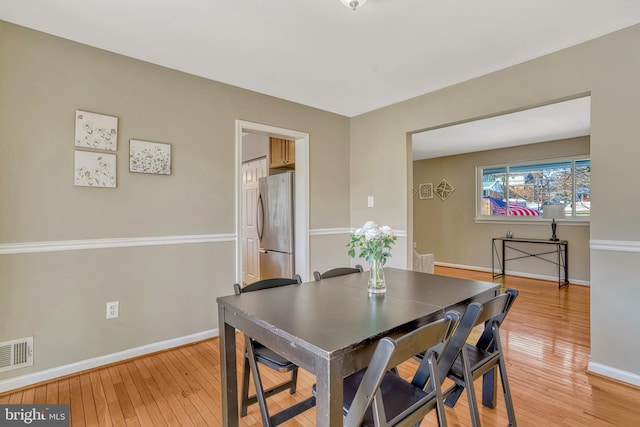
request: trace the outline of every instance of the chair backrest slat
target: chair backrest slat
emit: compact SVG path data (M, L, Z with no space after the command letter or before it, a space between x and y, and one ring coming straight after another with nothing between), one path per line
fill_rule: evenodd
M372 403L379 388L386 372L389 361L398 344L393 339L387 338L383 338L378 344L372 358L353 399L345 420L345 426L359 426L362 422L365 412Z
M513 303L518 295L518 291L515 289L509 288L502 294L487 303L484 304L484 309L482 314L478 319L477 324L491 322L495 324L499 327L504 320ZM487 325L477 342L476 347L485 350L490 350L494 340L493 328Z
M444 318L432 323L433 327L429 328L421 328L399 337L396 341L398 347L389 362L387 370L395 367L419 353L423 352L433 346L425 346L425 343L439 343L444 341L449 338L459 321L460 317L459 313L452 311L446 314Z
M356 265L355 268L349 267L339 267L328 270L322 274L318 271L314 271L314 277L316 281L333 277L356 273L363 272L363 269L361 265Z
M445 346L438 349L440 353L437 358L438 362L437 370L441 385L466 342L473 328L476 326L478 318L483 309L482 305L477 303L472 303L467 308L457 324L456 328ZM435 386L433 381L429 382L430 378L429 366L427 358L423 355L421 362L412 380L413 385L429 392L433 391Z
M383 426L387 423L382 400L379 388L387 372L401 363L412 358L415 354L426 351L430 348L444 342L449 339L452 331L459 320L460 316L457 312L448 312L444 318L423 326L396 339L387 337L380 340L354 397L345 420L345 426L352 426L360 425L369 406L373 404L374 417L380 418ZM420 400L419 404L414 404L409 411L405 410L396 419L407 417L409 412L417 411L417 414L425 413L435 405L435 394ZM435 356L430 352L427 356L435 364ZM417 419L422 419L420 415Z
M302 281L300 276L296 274L293 279L289 278L271 278L258 281L250 284L242 288L238 283L234 284L234 291L236 295L240 295L241 293L261 290L273 288L283 286L296 284L300 284Z

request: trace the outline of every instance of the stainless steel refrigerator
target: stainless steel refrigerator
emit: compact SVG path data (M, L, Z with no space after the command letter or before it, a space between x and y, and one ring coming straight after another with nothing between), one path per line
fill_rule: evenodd
M289 171L259 179L259 193L257 207L257 227L259 242L260 279L279 277L293 278L294 271L294 171Z

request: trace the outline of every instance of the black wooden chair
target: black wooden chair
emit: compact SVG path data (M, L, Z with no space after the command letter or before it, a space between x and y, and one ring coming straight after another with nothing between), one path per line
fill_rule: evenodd
M343 409L346 415L343 425L351 427L363 426L406 426L419 424L426 414L436 408L439 425L446 426L443 397L441 390L442 380L439 376L437 366L437 354L429 349L440 344L445 347L460 318L457 312L451 311L446 314L444 318L423 326L396 339L386 337L379 341L368 367L344 379L344 402ZM418 371L428 370L428 376L433 379L433 389L425 392L421 386L405 380L393 371L396 366L412 358L415 354L427 351Z
M345 275L355 273L363 272L363 267L360 265L356 265L355 268L347 267L341 267L335 268L328 270L324 273L321 274L320 272L316 271L315 270L313 274L316 281L323 279Z
M473 381L487 373L495 378L495 368L499 370L506 408L509 421L509 425L516 426L515 412L509 386L504 356L499 333L500 327L518 295L518 291L514 289L507 289L504 293L484 304L482 313L476 321L477 325L484 323L484 329L476 344L466 343L463 347L447 375L455 384L443 392L446 398L445 402L447 406L453 407L465 388L469 404L472 426L481 426L476 396ZM488 390L484 391L483 396L486 404L490 404L491 408L495 406L495 385L490 400L484 395Z
M266 398L286 390L292 394L296 393L298 366L251 338L245 335L245 346L240 416L246 416L248 406L258 402L264 427L271 427L276 426L315 406L315 396L312 396L273 415L269 414ZM252 283L243 288L238 284L234 284L234 290L236 295L243 293L290 285L297 285L301 283L300 275L296 275L294 279L280 278L267 279ZM290 379L265 390L263 386L258 364L262 364L280 373L291 372ZM249 374L250 370L253 378L256 394L249 396Z
M441 382L448 376L450 370L456 361L470 334L473 329L477 324L478 319L484 307L478 303L472 303L467 306L454 332L446 346L442 343L430 349L438 355L438 377ZM430 381L430 374L428 370L422 369L422 365L414 375L413 384L427 391L433 391L434 383ZM422 352L415 356L418 361L422 362L426 352Z

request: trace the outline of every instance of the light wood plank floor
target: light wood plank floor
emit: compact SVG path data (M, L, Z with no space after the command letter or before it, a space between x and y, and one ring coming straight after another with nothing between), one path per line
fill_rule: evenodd
M589 287L574 285L559 290L556 283L507 276L502 286L518 288L520 295L503 326L502 333L517 419L520 426L640 426L640 389L586 374L589 357ZM148 356L1 395L0 403L70 403L72 426L162 426L221 425L221 399L218 339L214 339ZM283 393L268 400L271 410L275 411L308 395L315 380L311 373L301 372L299 389L295 396ZM505 426L507 422L503 399L499 392L497 409L481 408L481 419L485 426ZM447 408L447 418L450 426L470 426L465 394L454 408ZM437 267L435 273L489 281L491 274ZM311 410L284 424L288 426L313 426L315 419L315 410ZM258 408L255 404L241 421L242 426L261 426ZM401 367L401 375L410 376L416 365L410 362ZM421 426L437 426L434 414L429 414ZM265 381L268 385L280 377L265 371ZM238 333L238 366L241 366L242 339Z

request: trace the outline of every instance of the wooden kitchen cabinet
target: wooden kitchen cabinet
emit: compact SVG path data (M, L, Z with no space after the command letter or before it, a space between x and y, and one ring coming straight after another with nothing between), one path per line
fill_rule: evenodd
M269 150L269 168L288 168L290 169L295 168L295 141L272 137L270 137Z

